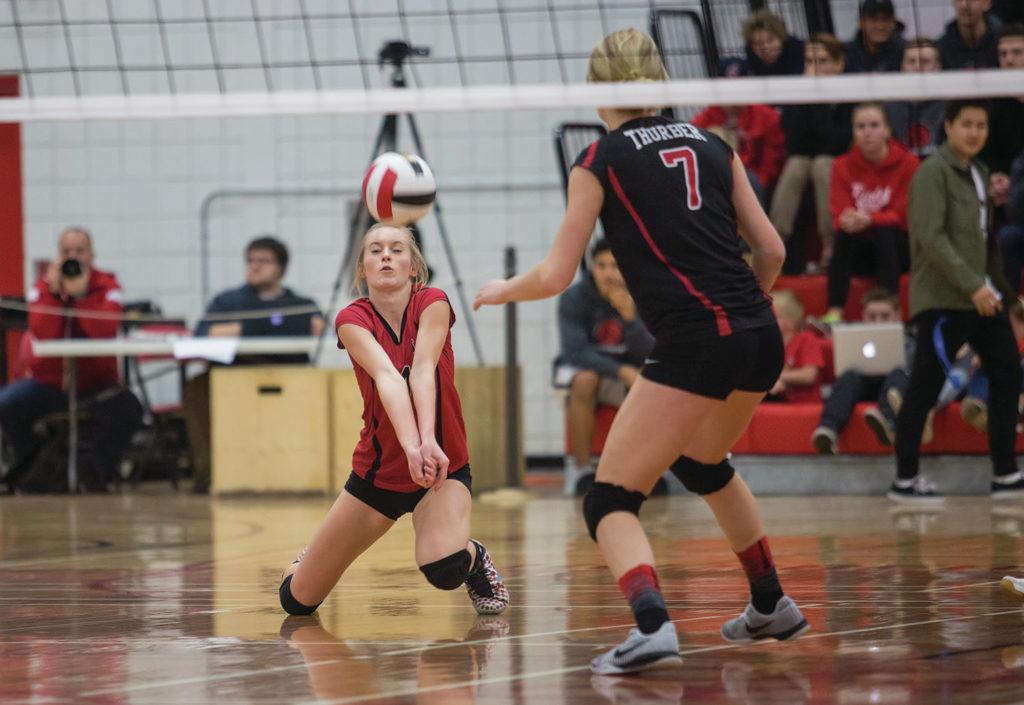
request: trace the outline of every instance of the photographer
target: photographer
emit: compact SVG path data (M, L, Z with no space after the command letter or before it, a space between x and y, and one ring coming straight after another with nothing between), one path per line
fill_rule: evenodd
M28 291L29 313L29 334L38 340L69 338L114 338L120 325L117 315L122 311L120 286L114 275L94 268L91 235L82 227L68 227L60 235L57 256L44 276ZM142 420L142 407L133 394L121 386L116 357L79 358L77 365L77 388L89 413L92 424L90 470L99 484L115 480L122 454ZM0 428L13 453L14 469L8 483L14 485L41 446L43 441L34 433L34 424L43 416L67 409L67 366L64 358L33 358L28 361L26 376L0 389ZM108 317L92 317L98 313L108 314Z

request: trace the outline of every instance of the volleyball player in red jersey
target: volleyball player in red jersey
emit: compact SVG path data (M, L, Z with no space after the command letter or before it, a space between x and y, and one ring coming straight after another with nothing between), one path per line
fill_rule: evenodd
M364 403L363 426L353 457L353 472L310 544L286 571L279 592L282 607L291 615L312 614L333 588L351 563L394 525L403 514L412 512L416 562L430 584L447 591L465 585L478 614L499 614L509 605L509 594L483 544L470 538L471 478L461 405L454 383L454 359L449 330L456 319L444 291L425 286L427 267L409 229L376 224L365 235L356 265L355 279L358 287L366 286L367 294L340 311L335 322L340 348L348 350Z
M657 109L598 109L610 132L583 151L570 174L566 212L548 256L525 274L488 283L478 293L474 306L548 298L569 286L599 217L641 318L656 338L655 348L614 419L592 487L582 503L587 526L629 602L637 624L623 644L593 660L591 667L598 674L616 674L679 664L678 639L658 583L652 550L638 519L639 508L666 467L708 503L748 576L752 599L740 616L726 622L720 631L726 640L740 642L766 638L785 640L806 631L808 624L794 602L783 594L755 500L729 462L728 453L783 367L783 343L767 296L784 260L784 247L753 192L738 156L719 138L692 125L658 116ZM656 45L648 35L630 28L607 36L591 52L588 81L660 81L666 76ZM748 242L754 257L749 267L741 257L740 236Z

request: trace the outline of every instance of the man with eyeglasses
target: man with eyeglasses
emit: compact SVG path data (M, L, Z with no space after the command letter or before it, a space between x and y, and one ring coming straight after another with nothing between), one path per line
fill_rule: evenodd
M302 336L320 337L325 325L323 317L314 301L282 285L289 259L288 249L280 240L270 236L260 236L250 242L245 250L246 280L242 286L219 293L209 304L195 331L196 336L259 337ZM208 372L187 381L184 395L185 417L195 470L194 491L201 493L208 491L211 465L209 378ZM306 364L310 362L308 355L302 354L275 354L236 357L234 364ZM245 312L234 319L232 314Z

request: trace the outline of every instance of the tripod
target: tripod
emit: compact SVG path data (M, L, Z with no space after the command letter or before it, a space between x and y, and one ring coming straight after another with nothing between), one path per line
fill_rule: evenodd
M454 281L457 294L474 350L478 365L482 366L484 362L476 325L466 300L462 281L444 222L439 199L435 198L433 208L441 240ZM351 219L347 249L334 282L328 312L333 311L338 304L338 296L347 273L352 271L360 239L373 222L372 218L364 202L360 197L358 207ZM430 49L423 47L413 47L403 41L393 41L385 44L379 53L379 65L391 65L390 83L393 88L406 88L407 84L404 68L405 61L411 56L427 56ZM381 153L397 149L398 114L388 114L384 118L377 134L371 154L371 161ZM425 158L424 149L416 121L412 114L405 113L416 154ZM323 338L321 337L314 355L314 361L318 360L322 349Z

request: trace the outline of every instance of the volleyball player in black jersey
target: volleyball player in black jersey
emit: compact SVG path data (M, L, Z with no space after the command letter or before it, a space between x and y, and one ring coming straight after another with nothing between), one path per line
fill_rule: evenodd
M569 177L567 210L548 256L525 274L486 284L477 294L474 307L553 297L570 285L598 217L642 318L656 338L656 347L616 416L598 466L595 483L582 504L587 526L629 601L638 626L621 645L592 661L595 673L618 674L680 663L678 640L658 584L651 547L638 520L638 510L665 467L670 467L686 487L704 497L742 563L751 587L751 601L742 615L723 624L722 637L733 642L766 638L789 639L809 628L794 601L783 595L754 498L728 461L727 453L745 429L757 405L777 379L783 365L783 343L766 292L782 268L785 247L758 202L739 159L723 141L702 129L658 116L655 109L598 109L610 132L581 153ZM595 47L590 58L588 81L656 81L667 77L652 38L632 29L612 33ZM740 235L749 243L753 256L751 267L741 258Z

